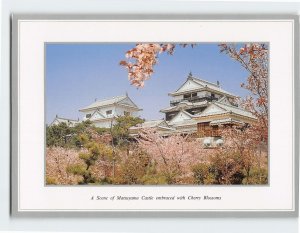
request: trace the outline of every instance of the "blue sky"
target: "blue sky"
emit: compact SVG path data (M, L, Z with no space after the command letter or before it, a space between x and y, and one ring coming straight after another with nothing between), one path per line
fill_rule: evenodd
M158 111L168 106L171 99L168 93L174 91L183 84L190 71L195 76L215 83L219 81L223 89L240 96L244 96L248 94L246 90L240 87L240 84L245 81L248 75L238 62L234 61L227 55L221 52L216 44L199 44L193 48L189 47L183 48L177 45L173 56L165 54L160 54L158 64L154 67L155 71L150 80L146 81L145 88L139 89L130 85L127 76L127 70L119 65L120 60L125 60L125 52L134 47L134 44L46 44L46 122L51 123L57 113L60 117L75 119L83 116L78 110L83 107L88 105L97 100L119 95L123 95L127 92L132 100L142 109L141 116L147 120L156 119L162 119L164 115Z

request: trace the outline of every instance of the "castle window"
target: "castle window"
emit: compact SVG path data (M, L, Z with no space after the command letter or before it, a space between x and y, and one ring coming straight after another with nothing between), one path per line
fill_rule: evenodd
M90 118L91 116L91 114L86 114L86 118Z
M193 97L196 97L197 96L197 92L193 93L184 94L183 98L186 99Z
M111 115L112 114L112 110L108 110L107 112L106 110L106 115Z
M186 99L191 97L191 94L184 94L183 98Z

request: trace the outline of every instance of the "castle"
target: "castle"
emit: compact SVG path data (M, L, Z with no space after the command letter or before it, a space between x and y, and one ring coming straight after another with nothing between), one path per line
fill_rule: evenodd
M173 134L197 134L200 138L204 138L207 144L212 144L221 138L220 131L220 126L225 125L239 125L250 124L256 121L256 117L251 113L240 107L235 102L236 96L226 91L221 88L219 82L214 83L201 79L195 77L190 73L185 81L176 91L169 93L172 98L168 107L160 110L165 115L164 119L145 121L144 123L131 127L129 130L131 136L137 136L140 130L145 129L153 129L164 137ZM141 110L127 95L114 97L97 101L79 110L80 112L84 113L83 121L90 120L96 127L109 128L114 124L114 119L119 116L129 115L134 117L138 117ZM64 121L67 121L70 126L74 126L79 122L61 118L56 118L52 124Z
M222 125L237 125L250 124L256 121L256 117L251 113L240 107L235 103L235 99L237 96L226 91L221 88L219 82L213 83L195 77L190 73L185 81L176 91L169 93L172 98L169 106L159 111L165 114L164 120L145 121L144 123L130 128L131 135L137 135L139 130L149 128L151 128L165 136L176 133L183 134L192 134L197 133L198 136L205 138L207 143L212 143L221 138L219 127Z

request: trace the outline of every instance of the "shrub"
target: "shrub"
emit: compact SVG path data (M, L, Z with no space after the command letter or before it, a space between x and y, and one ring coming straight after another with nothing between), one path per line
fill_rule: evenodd
M194 178L196 184L208 184L211 182L212 184L215 183L215 178L214 174L210 173L210 165L206 163L201 163L194 165L192 168L192 170Z
M70 136L71 132L71 130L69 126L65 123L63 122L58 125L48 126L46 128L46 144L49 148L49 146L64 147L68 142L68 136Z
M94 166L99 159L104 160L111 160L112 158L113 153L112 149L108 146L100 143L92 142L87 141L84 145L84 146L87 150L87 152L80 152L78 158L84 162L84 164L73 164L67 167L67 172L76 175L82 176L83 180L79 183L84 184L96 183L100 182L101 178L96 176L95 173L95 168L97 171L97 167Z
M50 147L52 148L47 148L46 153L46 184L52 184L50 185L57 184L61 185L70 184L78 184L82 179L82 177L75 174L72 174L67 172L67 168L71 165L76 164L84 165L84 164L78 157L78 151L77 151L73 149L68 149L60 147Z
M268 172L267 168L260 168L256 166L257 167L253 167L250 171L248 179L244 178L243 183L244 184L267 184L268 182Z
M122 178L118 181L124 184L142 184L143 182L142 178L147 172L148 167L149 167L151 162L149 157L146 153L139 151L132 151L134 152L130 154L121 162L120 166L119 175L120 178Z
M56 185L57 184L57 180L55 178L51 177L46 177L46 184L49 185Z

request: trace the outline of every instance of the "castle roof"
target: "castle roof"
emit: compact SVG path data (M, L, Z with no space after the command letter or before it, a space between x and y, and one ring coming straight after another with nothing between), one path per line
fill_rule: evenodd
M146 121L142 123L137 125L138 126L133 126L136 127L143 127L148 128L155 127L165 122L165 120L161 119L163 120L152 120Z
M230 104L226 104L222 102L213 102L209 104L209 105L201 114L197 115L197 117L208 116L219 114L230 113L232 113L246 117L254 119L256 119L256 118L251 112L247 111L244 109Z
M57 115L55 118L50 125L50 126L53 125L62 123L66 123L68 125L74 125L80 123L80 121L79 120L75 120L66 118L59 117Z
M191 75L189 75L187 79L184 84L183 84L174 92L169 93L170 96L174 96L181 95L187 93L198 91L206 90L223 95L225 95L231 97L236 97L235 95L229 92L222 89L219 84L214 83L198 78L195 77Z
M107 106L116 104L136 109L137 111L142 110L138 108L138 106L127 96L129 95L125 95L121 96L117 96L109 98L96 101L93 103L79 110L80 111L82 112L95 109L101 108Z
M208 101L206 100L204 101L198 102L194 102L182 101L178 104L175 106L171 106L160 110L160 112L164 113L168 112L179 111L182 109L186 109L184 110L200 107L204 107L208 105Z
M220 119L211 121L210 124L211 125L215 125L226 124L230 124L228 123L233 124L231 123L239 124L243 124L243 122L232 118L226 118L224 119Z
M129 131L130 130L136 130L143 129L156 128L160 128L166 130L173 130L168 124L165 120L149 120L135 126L130 127Z

